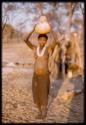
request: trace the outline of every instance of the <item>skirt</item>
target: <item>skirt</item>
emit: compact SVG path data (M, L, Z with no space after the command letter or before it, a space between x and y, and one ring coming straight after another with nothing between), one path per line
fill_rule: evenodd
M32 85L32 90L34 103L38 105L39 107L42 106L47 106L48 102L48 98L50 85L50 80L49 73L43 74L45 75L40 75L40 76L35 73L33 74Z

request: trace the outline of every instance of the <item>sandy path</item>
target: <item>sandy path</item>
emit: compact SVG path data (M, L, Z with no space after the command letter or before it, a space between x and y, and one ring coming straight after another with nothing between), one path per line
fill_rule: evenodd
M11 43L13 44L4 44L3 47L3 56L2 81L2 122L7 123L21 123L44 122L64 123L71 122L83 122L84 116L83 117L84 111L84 107L83 105L84 101L83 97L84 99L83 91L82 93L75 96L74 94L73 96L72 90L82 89L83 85L81 78L78 77L76 80L62 82L64 81L60 80L55 81L55 83L52 83L50 90L49 100L49 104L47 116L44 120L39 120L35 118L38 112L37 108L36 107L33 102L32 93L32 82L33 66L34 60L32 52L32 50L28 49L28 48L24 43L20 44L16 43ZM11 64L12 66L7 65L11 62L15 64ZM20 64L15 65L16 62ZM67 90L70 90L70 92L67 92Z
M80 88L82 87L81 83L78 83L78 87L77 87L77 83L66 82L62 82L62 80L58 80L51 86L49 98L49 106L47 116L44 120L41 120L35 119L35 115L36 116L38 111L36 107L33 102L32 93L32 89L31 91L32 86L31 82L33 70L29 66L28 70L27 68L23 68L17 67L16 68L8 67L4 67L3 70L3 84L2 88L3 102L3 122L10 123L12 122L15 123L23 122L21 123L38 122L58 122L62 123L71 122L82 122L83 120L83 93L79 94L80 95L73 96L72 94L67 97L68 93L67 95L65 95L68 89L69 90L71 91L73 89ZM75 86L76 83L76 88L74 88ZM10 71L9 69L10 68Z

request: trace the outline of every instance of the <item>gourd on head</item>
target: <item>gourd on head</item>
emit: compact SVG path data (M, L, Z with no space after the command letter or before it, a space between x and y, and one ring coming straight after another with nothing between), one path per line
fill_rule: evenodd
M50 32L51 28L48 22L46 17L45 16L41 16L39 19L39 23L36 25L35 30L37 33L42 34L46 34Z

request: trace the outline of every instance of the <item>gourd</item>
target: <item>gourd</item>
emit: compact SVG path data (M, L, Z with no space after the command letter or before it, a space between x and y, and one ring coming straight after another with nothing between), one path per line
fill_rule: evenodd
M46 17L45 16L41 16L39 19L39 23L37 24L35 28L35 32L39 33L40 34L46 34L50 32L51 28L48 22Z

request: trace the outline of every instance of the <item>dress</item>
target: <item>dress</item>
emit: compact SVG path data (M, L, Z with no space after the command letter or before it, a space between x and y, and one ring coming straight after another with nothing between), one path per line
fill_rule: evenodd
M50 80L49 73L50 75L48 68L48 61L49 55L48 54L48 50L46 47L46 49L43 56L42 57L38 57L35 51L35 57L34 72L32 82L32 90L34 103L38 105L39 107L43 105L46 106L47 106L48 102L48 98L50 85ZM41 73L38 73L38 71L41 71Z

